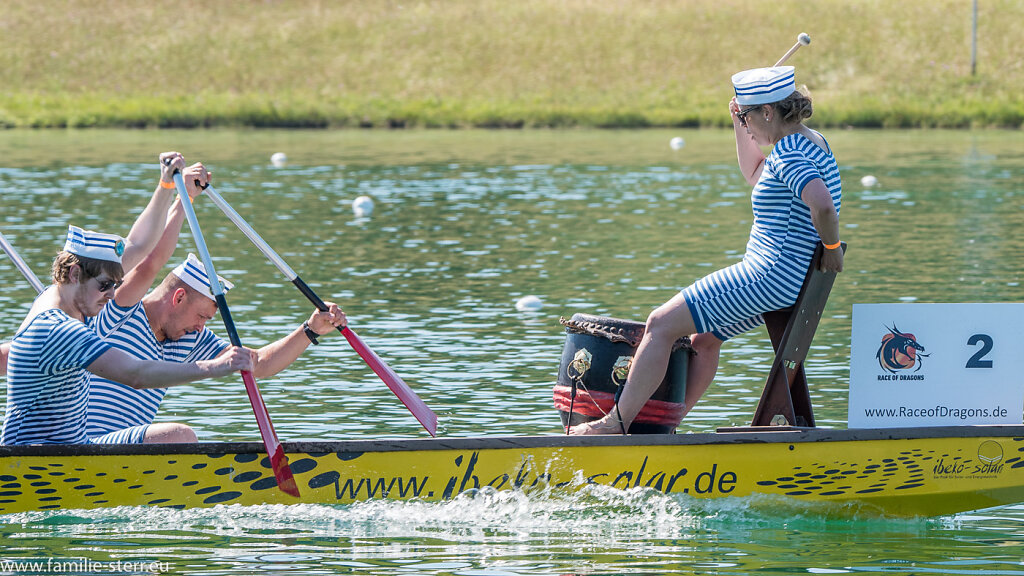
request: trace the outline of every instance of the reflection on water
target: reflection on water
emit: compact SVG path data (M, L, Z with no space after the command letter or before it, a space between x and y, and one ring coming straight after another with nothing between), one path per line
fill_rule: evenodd
M736 499L704 501L639 488L624 490L590 486L578 493L546 492L532 493L482 491L462 495L447 503L369 502L345 506L229 506L183 511L143 508L17 514L5 517L8 523L0 529L9 544L6 557L28 556L86 557L95 562L162 562L181 572L208 574L247 573L260 570L308 574L449 574L506 575L622 573L664 574L712 571L731 574L880 572L899 573L1024 574L1018 559L1024 551L1024 533L1019 522L1000 515L937 519L834 518L822 513ZM953 548L969 551L973 560L950 556ZM1001 511L1012 517L1022 513L1018 506Z
M217 189L322 297L340 302L357 332L437 411L443 436L547 434L559 431L550 396L564 336L557 317L586 312L640 320L682 286L741 257L750 223L749 189L737 171L729 132L685 132L686 148L673 152L669 132L22 132L0 132L0 228L38 273L46 271L69 223L123 234L156 185L156 153L174 148L214 169ZM563 495L481 494L442 504L367 503L347 507L225 508L201 511L127 510L4 517L5 554L169 559L203 573L246 572L262 568L307 573L531 574L707 571L750 573L765 565L776 573L867 571L1018 574L1021 508L929 521L864 520L846 524L815 513L749 511L745 502L709 504L645 493L610 491ZM819 425L845 427L851 306L855 302L1019 302L1024 202L1017 190L1024 167L1024 145L1014 133L850 132L828 134L844 174L843 237L851 247L806 365ZM423 436L423 430L337 334L325 338L289 369L261 384L277 430L287 440ZM292 331L310 313L310 306L210 203L199 199L196 208L219 272L237 283L228 298L244 344L262 346ZM679 431L702 431L750 421L771 357L767 336L760 330L736 338L724 348L719 378ZM232 378L172 389L158 419L188 422L207 440L254 440L258 433L240 382ZM0 259L0 337L10 338L33 295L7 259ZM362 194L375 198L373 217L355 218L350 202ZM514 302L530 294L544 303L538 311L518 312ZM276 169L268 160L277 150L287 152L290 164ZM175 260L192 249L185 231ZM879 185L865 189L859 179L876 175Z

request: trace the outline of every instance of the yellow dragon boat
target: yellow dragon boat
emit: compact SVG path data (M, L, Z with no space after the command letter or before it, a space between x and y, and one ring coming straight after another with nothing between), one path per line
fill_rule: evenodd
M160 445L64 445L0 446L0 513L123 506L201 507L222 504L342 504L375 499L439 501L477 490L573 490L596 484L623 489L646 489L687 498L741 498L752 505L765 502L828 508L833 511L904 516L933 516L1024 502L1024 425L963 426L874 429L816 429L802 364L835 275L820 273L813 264L794 308L764 315L777 354L750 427L721 429L712 433L675 434L690 348L680 342L647 422L634 421L629 434L613 436L544 436L367 440L283 443L300 496L294 497L279 490L266 449L261 443L211 443ZM566 425L592 417L621 385L643 325L579 314L565 323L568 334L554 399Z
M184 445L0 446L0 514L30 511L130 506L201 507L222 504L343 504L372 499L438 501L481 489L530 491L545 488L569 490L595 484L625 489L640 488L697 498L718 498L779 497L800 506L820 504L835 510L905 516L931 516L1024 502L1024 426L970 426L904 429L844 430L781 427L774 431L743 429L696 434L587 437L495 437L288 443L284 445L301 495L298 499L280 491L261 443L204 443Z

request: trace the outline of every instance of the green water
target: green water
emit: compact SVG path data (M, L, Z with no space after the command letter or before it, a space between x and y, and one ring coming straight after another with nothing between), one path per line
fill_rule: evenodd
M321 296L343 305L355 330L438 412L442 436L558 433L551 392L564 335L557 317L586 312L640 320L682 286L741 257L750 223L749 189L736 169L731 133L714 131L390 132L215 131L211 132L8 132L0 132L0 228L36 271L45 271L69 224L124 234L157 182L156 154L174 148L214 169L217 189ZM135 509L0 516L1 558L88 558L93 561L144 560L166 562L175 573L423 574L814 573L852 572L1022 574L1024 506L928 520L832 519L789 508L751 511L742 500L709 503L632 491L598 490L576 494L483 494L441 504L374 502L349 506L231 507L191 511ZM1024 168L1024 140L1015 132L847 132L826 133L839 159L844 181L842 234L850 249L806 364L819 426L845 427L851 305L880 302L1019 302L1024 210L1019 188ZM260 383L277 430L286 441L424 436L421 428L337 335L328 337L279 376ZM197 212L220 273L237 283L228 298L245 345L261 346L293 330L311 311L305 301L209 202L197 201ZM772 357L764 329L734 339L724 347L719 378L678 431L702 431L749 421ZM172 389L157 419L190 423L204 440L256 440L258 433L240 382L228 379ZM33 293L6 259L0 259L0 337L11 337ZM350 203L359 195L373 196L377 206L371 218L355 218ZM538 312L517 312L515 302L529 294L545 303ZM270 166L269 155L280 150L290 157L284 168ZM192 238L185 232L174 260L187 255ZM687 146L674 152L667 143L680 134ZM864 175L878 177L874 188L860 185Z

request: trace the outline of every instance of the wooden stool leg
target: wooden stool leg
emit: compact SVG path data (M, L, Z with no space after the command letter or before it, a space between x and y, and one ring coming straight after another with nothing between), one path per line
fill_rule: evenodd
M797 416L790 392L791 386L788 371L776 359L766 381L766 385L752 421L751 426L769 426L777 415L783 416L789 425L796 425ZM777 357L785 331L790 319L792 309L764 313L766 327ZM802 365L798 371L797 379L803 377ZM804 387L807 381L802 380Z

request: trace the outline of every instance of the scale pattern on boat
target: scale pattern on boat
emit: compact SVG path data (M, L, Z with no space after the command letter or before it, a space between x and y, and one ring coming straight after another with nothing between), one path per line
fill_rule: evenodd
M90 508L130 504L184 508L188 506L210 506L238 501L243 495L276 489L277 485L267 457L256 453L214 454L182 455L157 462L150 456L132 456L129 465L124 464L107 469L88 468L56 461L46 462L45 456L34 460L19 475L12 475L9 469L0 474L0 514L23 508L26 503L34 500L37 504L31 509ZM314 471L325 454L302 454L292 459L291 468L296 476ZM352 459L352 454L338 454L339 458ZM98 460L106 457L93 457Z
M547 437L374 441L296 444L286 448L301 496L298 500L279 491L268 460L259 444L210 444L184 448L0 447L0 515L34 510L85 509L119 506L205 507L221 504L244 505L306 503L343 504L369 499L444 500L468 491L490 487L498 490L577 489L596 483L621 489L649 489L686 498L777 496L833 506L863 506L898 515L933 515L1024 501L1024 436L1008 435L925 436L918 438L888 438L880 431L798 432L601 438Z

